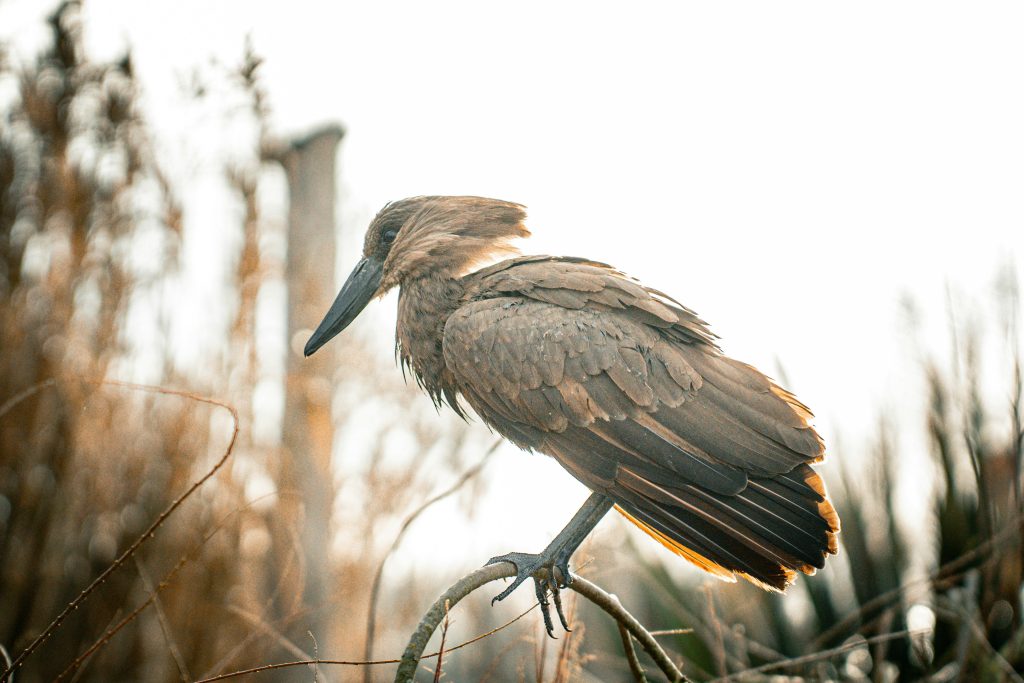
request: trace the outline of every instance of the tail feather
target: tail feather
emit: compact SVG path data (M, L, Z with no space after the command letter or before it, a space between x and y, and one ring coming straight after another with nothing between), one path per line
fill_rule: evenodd
M758 554L742 543L724 536L716 529L703 520L691 515L669 515L659 514L649 508L642 508L637 504L639 496L629 493L623 498L633 500L620 502L618 506L627 512L627 518L640 522L639 527L664 544L674 552L714 575L732 577L736 575L757 577L760 583L761 576L767 579L764 584L773 585L786 578L777 575L778 563L766 561Z
M724 581L735 582L735 577L734 573L709 559L695 550L681 545L656 529L630 514L624 507L616 505L616 509L631 522L642 529L671 551L682 556L701 569L716 576Z
M626 468L619 469L614 492L620 510L627 518L664 545L699 567L721 578L731 578L735 574L771 590L783 590L795 579L797 572L811 574L824 565L826 555L836 553L836 536L839 530L838 518L826 496L820 478L808 465L800 465L787 474L772 478L751 478L748 488L736 495L716 494L693 486L669 487L655 483Z

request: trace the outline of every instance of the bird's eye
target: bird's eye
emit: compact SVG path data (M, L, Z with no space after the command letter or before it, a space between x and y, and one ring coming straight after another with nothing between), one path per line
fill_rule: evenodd
M387 229L382 234L382 240L385 244L389 244L394 241L397 235L398 230L391 229Z

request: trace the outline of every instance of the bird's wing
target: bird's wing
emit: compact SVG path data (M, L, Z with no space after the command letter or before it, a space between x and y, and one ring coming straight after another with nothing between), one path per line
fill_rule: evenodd
M456 378L459 390L484 419L517 443L539 449L546 434L562 433L572 426L590 431L612 448L612 458L588 463L593 474L613 479L617 465L628 463L641 470L652 469L721 493L737 493L747 485L744 469L717 458L660 425L651 414L663 405L680 406L699 389L701 378L674 347L642 326L585 308L572 310L522 297L505 297L469 303L456 311L446 323L443 346L446 364Z
M599 264L561 259L524 258L480 271L474 296L448 319L444 335L444 357L462 395L487 422L518 444L549 453L589 487L610 494L633 521L683 555L715 573L738 572L777 588L791 581L793 568L808 571L822 564L824 553L834 551L838 523L816 474L806 464L824 456L824 444L808 422L809 410L751 366L723 357L706 326L691 311Z
M614 429L619 440L674 437L688 441L690 453L754 474L787 473L799 464L822 459L825 445L808 421L812 416L806 406L753 367L721 355L706 324L692 312L665 295L645 287L605 265L577 259L526 257L504 262L478 274L476 300L457 310L445 332L446 363L453 368L462 367L488 391L497 390L504 401L530 401L534 391L555 400L554 388L558 387L558 406L541 422L547 429L567 422L604 431ZM463 350L479 354L484 347L498 355L479 364L467 363ZM585 405L562 394L573 391L590 399ZM449 353L448 336L461 353Z

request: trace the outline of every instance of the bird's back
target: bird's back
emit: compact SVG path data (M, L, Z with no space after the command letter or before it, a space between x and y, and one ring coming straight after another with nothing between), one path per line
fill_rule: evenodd
M663 544L708 571L727 579L739 574L768 587L782 590L800 570L811 574L835 548L839 521L811 464L824 456L824 444L808 422L811 413L795 398L752 367L722 355L709 328L695 314L663 294L643 286L605 265L580 259L525 257L502 262L463 278L464 295L443 326L446 393L461 395L487 423L518 445L550 454L587 487L612 497L620 511Z

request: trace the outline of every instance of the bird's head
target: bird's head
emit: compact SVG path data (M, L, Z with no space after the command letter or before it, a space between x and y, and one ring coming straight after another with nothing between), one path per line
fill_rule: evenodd
M524 225L525 211L522 205L494 199L468 196L423 196L409 198L387 204L372 221L366 233L362 258L344 284L327 314L305 346L304 353L309 356L348 326L371 300L406 282L425 277L451 278L461 276L483 261L494 255L516 251L509 245L512 239L530 236Z

